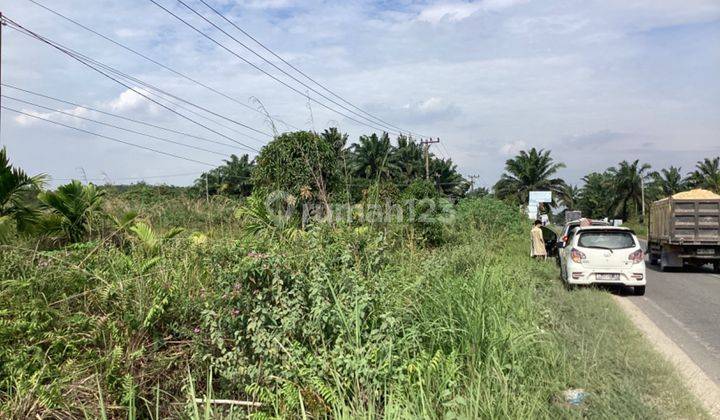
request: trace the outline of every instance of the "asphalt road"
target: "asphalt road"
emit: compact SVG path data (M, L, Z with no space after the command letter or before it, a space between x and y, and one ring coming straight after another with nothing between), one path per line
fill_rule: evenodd
M708 265L705 269L661 272L658 267L647 264L647 286L645 296L624 296L638 307L704 371L720 387L720 275L714 274Z

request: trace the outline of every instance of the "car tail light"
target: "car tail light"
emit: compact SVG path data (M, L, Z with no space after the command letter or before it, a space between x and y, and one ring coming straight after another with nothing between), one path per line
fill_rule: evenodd
M633 273L631 277L637 280L643 280L644 276L642 273Z
M561 240L563 243L567 243L568 239L569 239L568 236L569 235L564 235Z
M632 261L635 264L640 263L644 261L644 254L642 250L643 249L639 249L629 255L628 259Z
M572 249L571 256L572 261L576 263L581 263L582 259L586 259L586 255L580 251L576 249Z

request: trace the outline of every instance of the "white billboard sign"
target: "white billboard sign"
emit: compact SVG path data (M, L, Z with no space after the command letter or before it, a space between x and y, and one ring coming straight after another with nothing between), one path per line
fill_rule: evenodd
M552 191L529 191L529 203L548 203L552 202Z

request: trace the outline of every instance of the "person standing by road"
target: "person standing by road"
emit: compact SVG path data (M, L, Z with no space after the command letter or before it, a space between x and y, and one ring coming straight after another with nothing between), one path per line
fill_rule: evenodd
M531 230L531 241L532 247L531 256L537 259L544 259L547 257L547 253L543 237L542 228L541 230L542 222L539 220L535 220L533 228Z

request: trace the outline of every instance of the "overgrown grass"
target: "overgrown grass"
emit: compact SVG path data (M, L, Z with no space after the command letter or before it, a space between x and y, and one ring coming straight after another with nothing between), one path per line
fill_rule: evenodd
M291 235L242 235L243 229L231 215L237 204L228 202L205 204L186 197L171 197L163 203L116 200L110 203L115 210L140 210L156 229L182 225L207 235L205 240L186 234L151 250L131 238L124 247L109 241L77 245L57 251L37 251L29 244L4 247L0 256L0 412L3 417L214 418L265 417L415 418L700 417L703 413L669 370L600 291L568 293L561 289L553 265L528 259L526 226L514 208L486 198L457 205L457 221L441 235L446 244L432 249L417 245L406 226L317 225ZM570 387L584 387L592 396L578 408L565 408L554 401L559 393ZM213 398L259 402L261 407L216 405L194 400Z

